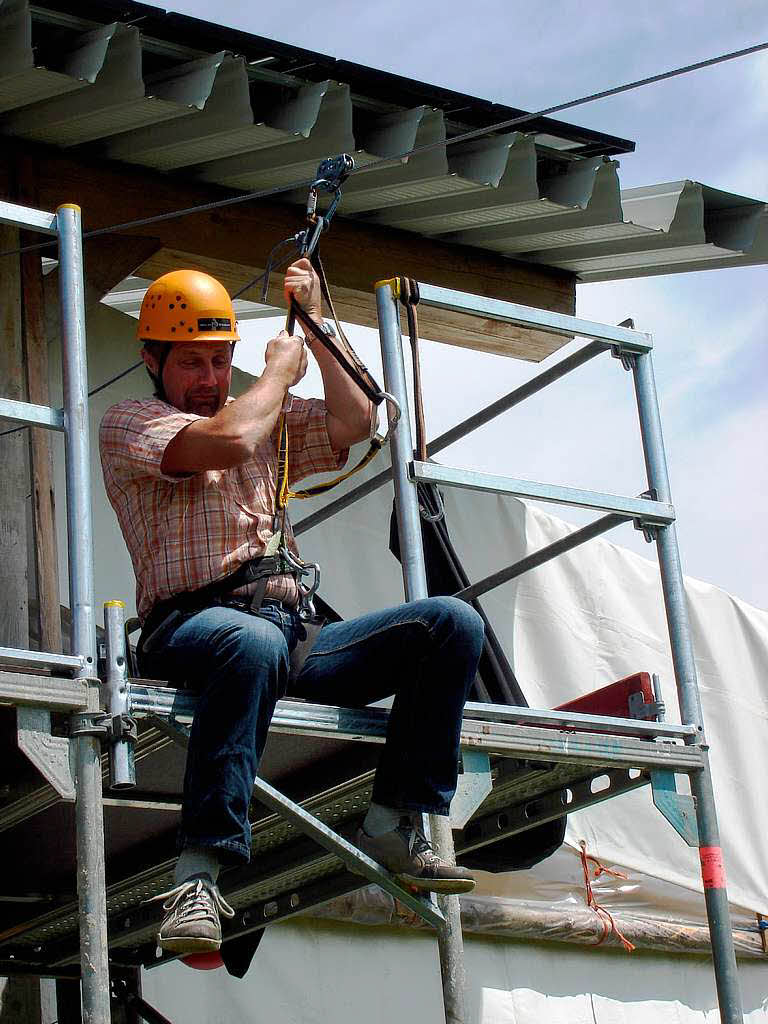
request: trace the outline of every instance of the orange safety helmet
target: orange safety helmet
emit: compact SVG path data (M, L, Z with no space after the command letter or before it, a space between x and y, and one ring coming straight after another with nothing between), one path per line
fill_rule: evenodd
M230 341L239 341L232 301L224 286L212 276L196 270L181 269L164 274L152 283L146 293L142 303L137 330L137 337L140 341L175 342L184 343Z

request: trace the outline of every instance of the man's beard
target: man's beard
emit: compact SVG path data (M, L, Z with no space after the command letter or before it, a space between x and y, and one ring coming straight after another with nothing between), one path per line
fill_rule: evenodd
M221 397L218 390L212 393L194 394L189 394L185 396L185 409L182 411L205 417L210 417L214 415L218 412L222 405Z

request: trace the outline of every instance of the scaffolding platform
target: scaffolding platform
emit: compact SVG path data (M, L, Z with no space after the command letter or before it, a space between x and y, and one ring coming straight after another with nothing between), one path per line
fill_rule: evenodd
M704 768L699 748L685 744L693 728L657 722L471 703L467 706L462 729L463 757L486 757L492 789L476 792L478 771L462 773L456 804L469 810L470 818L454 835L457 859L568 813L650 784L655 771L690 774ZM176 820L180 806L185 755L182 743L185 727L192 719L195 701L189 692L134 679L128 683L130 716L142 723L135 747L136 788L113 791L104 798L105 854L108 867L106 895L110 960L114 965L154 967L170 957L157 955L158 905L144 902L172 885ZM76 871L72 806L49 785L28 788L34 773L22 770L0 806L0 826L5 844L19 853L13 893L0 898L0 972L63 976L79 973L79 910L72 884ZM370 803L377 747L384 740L388 715L384 708L345 709L290 700L278 702L262 767L262 777L323 824L351 839ZM267 809L255 799L252 808L252 861L247 867L223 871L221 890L236 911L235 919L224 922L224 941L258 930L369 883L304 833L298 825ZM27 692L19 693L16 672L0 671L0 693L21 706L42 677L30 676ZM48 677L38 695L41 700L52 689L75 691L77 680ZM102 766L104 787L109 787L110 770L106 754ZM57 856L51 847L42 837L57 837Z
M153 681L131 678L121 601L106 604L103 669L99 664L95 617L81 223L79 207L64 204L54 215L0 202L0 221L47 233L58 240L64 403L60 410L0 398L0 417L63 432L65 440L71 654L0 649L0 750L4 768L0 801L0 828L14 865L0 894L0 973L80 978L83 1019L98 1024L110 1022L110 973L164 962L154 947L160 909L145 901L167 888L172 876L188 726L194 712L194 696ZM652 365L652 338L626 323L617 327L419 284L422 304L570 337L587 337L585 346L426 446L429 457L599 355L608 354L632 374L647 478L639 494L626 496L489 475L414 458L400 325L399 278L375 285L391 439L392 467L297 523L298 535L392 478L406 601L428 597L417 486L455 486L599 510L604 516L453 595L468 602L625 522L632 522L657 548L681 725L654 720L647 707L634 717L586 713L583 705L550 711L483 703L467 704L462 730L463 772L451 810L453 831L437 816L424 823L440 855L461 860L571 812L648 785L657 808L700 856L722 1024L742 1024L741 1004L715 806ZM422 897L407 889L349 842L370 801L377 747L384 739L388 712L381 708L346 709L284 700L277 707L252 799L253 858L248 866L222 871L221 888L237 912L223 927L225 940L245 935L373 881L435 928L440 953L446 1020L463 1021L463 952L458 898ZM688 776L692 796L676 792L677 775Z

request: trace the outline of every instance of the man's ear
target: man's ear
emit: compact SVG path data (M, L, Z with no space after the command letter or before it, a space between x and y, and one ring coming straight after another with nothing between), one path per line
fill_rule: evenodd
M159 375L159 363L156 357L146 349L142 348L141 351L141 356L145 365L151 374L156 377Z

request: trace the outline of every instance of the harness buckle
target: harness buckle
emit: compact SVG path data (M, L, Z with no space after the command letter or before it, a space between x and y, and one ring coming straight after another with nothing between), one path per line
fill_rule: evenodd
M312 618L316 615L313 598L320 585L321 570L318 563L305 563L298 558L284 546L280 550L281 557L296 575L296 580L299 596L298 612L302 619ZM308 586L303 583L303 577L312 574L312 582Z

